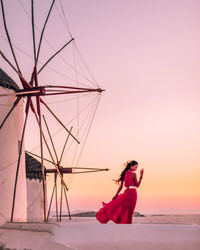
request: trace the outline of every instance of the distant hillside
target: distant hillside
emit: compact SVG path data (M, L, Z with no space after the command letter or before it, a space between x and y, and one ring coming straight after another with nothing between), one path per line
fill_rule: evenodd
M134 211L134 217L145 217L145 215L141 214L140 213L136 211L135 213Z
M73 217L95 217L96 216L96 212L92 211L88 211L90 212L85 212L77 213L70 215Z

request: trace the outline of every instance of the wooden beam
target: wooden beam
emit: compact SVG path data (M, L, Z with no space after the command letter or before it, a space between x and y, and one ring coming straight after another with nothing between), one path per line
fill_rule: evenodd
M54 193L55 189L55 183L54 185L51 197L48 211L47 218L47 222L49 219L49 217L52 203Z
M43 161L43 144L42 129L41 117L41 113L39 110L39 121L40 137L40 143L41 155L41 159L42 173L43 191L43 197L44 213L44 222L48 221L47 220L46 213L46 201L47 203L46 198L46 182L45 173Z
M51 5L47 16L45 22L41 33L38 47L36 59L36 64L37 64L39 56L41 45L43 38L43 36L47 22L49 18L51 11L55 2L55 0L53 0Z
M17 97L27 96L35 94L37 94L41 93L41 90L35 90L31 91L25 91L17 92L13 94L0 94L0 97L7 96L19 96Z
M60 49L48 59L44 65L42 66L38 72L38 75L48 63L59 53L69 44L75 39L73 38L69 41Z
M32 19L31 17L32 21L32 33L33 43L34 57L34 64L36 67L36 47L35 38L35 34L34 19L34 2L35 1L31 0L31 15Z
M68 214L71 221L71 216L70 212L69 205L66 192L66 189L64 188L65 197L68 211Z
M62 211L62 202L63 190L63 186L61 181L61 191L60 204L60 221L61 223Z
M57 172L59 175L63 183L67 190L68 190L68 188L63 178L62 177L62 176L56 163L55 162L49 147L43 132L42 130L42 135L48 151L55 167ZM34 112L37 122L39 123L39 122L36 112Z
M0 54L3 58L13 69L17 74L19 77L24 88L26 89L29 88L27 89L32 89L32 87L23 77L21 73L21 72L18 71L15 67L8 59L3 53L0 49Z
M13 57L19 73L21 74L21 72L17 61L13 47L11 41L7 27L6 21L4 8L3 1L4 0L1 0L1 4L3 19L4 27L6 34L10 47Z
M59 162L59 166L61 163L64 152L65 149L69 138L69 134L70 135L69 132L64 145L63 148ZM70 129L70 130L70 134L73 128L72 126Z
M24 124L22 133L20 146L19 151L17 166L16 173L15 181L14 185L13 200L11 214L11 222L13 222L14 211L15 207L15 203L16 193L18 178L19 169L21 158L21 156L23 144L25 131L27 122L29 108L30 106L29 104L28 109L26 115L25 121Z
M80 144L80 143L70 131L70 129L69 131L66 127L54 113L42 99L40 97L40 100L42 103L49 111L60 124L61 124L63 128L65 128L66 131L72 136L75 141L77 141L78 144Z
M54 151L55 157L56 155L57 165L59 161L58 158L57 153L55 148L53 140L51 136L50 131L45 118L43 114L43 118L47 129L47 131L49 135L50 140Z
M8 112L6 116L2 122L0 126L0 130L2 128L5 122L8 118L9 116L17 105L21 99L23 97L20 96L19 98L18 96L14 103L12 107L9 112Z
M53 89L58 88L65 89L80 90L89 90L87 91L93 90L97 92L101 92L106 91L100 88L95 89L91 88L76 87L71 86L67 86L57 85L58 86L54 85L46 85L43 87L48 88L53 88L51 89L55 88Z

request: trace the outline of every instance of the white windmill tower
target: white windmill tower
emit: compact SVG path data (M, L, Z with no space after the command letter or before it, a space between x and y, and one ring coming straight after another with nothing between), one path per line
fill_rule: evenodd
M20 141L23 128L24 118L24 112L23 101L22 98L16 108L8 118L5 125L0 130L0 157L1 161L0 166L0 174L1 178L0 185L0 220L9 220L11 212L12 206L12 195L10 195L13 191L14 187L16 172L16 164L18 160L19 150ZM25 161L24 144L21 151L21 159L19 171L18 176L18 183L17 187L15 209L13 217L15 221L26 221L27 215L27 200L25 170ZM15 94L19 89L16 83L0 68L0 96L1 94L0 103L0 125L10 109L13 105L16 99Z

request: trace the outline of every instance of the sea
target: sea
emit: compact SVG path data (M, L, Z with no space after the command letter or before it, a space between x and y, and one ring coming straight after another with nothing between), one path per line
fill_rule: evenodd
M200 225L200 210L194 210L188 209L182 210L178 209L168 210L157 210L157 212L154 208L154 210L150 210L144 211L146 210L140 211L136 211L135 215L133 218L133 224L175 224L194 225ZM72 217L72 221L71 219L70 221L68 217L64 217L63 220L69 223L98 223L98 222L95 217ZM79 212L88 212L86 211L77 210L73 212L75 213Z

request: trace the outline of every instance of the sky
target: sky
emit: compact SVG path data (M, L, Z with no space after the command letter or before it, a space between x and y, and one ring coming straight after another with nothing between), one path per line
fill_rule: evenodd
M144 168L144 179L138 190L138 199L136 210L142 212L173 211L177 210L200 211L200 184L199 180L200 170L200 108L200 76L199 72L200 58L200 20L199 16L200 8L200 2L196 0L176 0L172 1L144 0L105 0L100 1L94 0L61 1L66 15L70 30L90 70L101 88L106 90L102 95L92 126L79 162L79 166L85 166L103 168L109 168L110 172L102 172L65 177L69 188L68 194L70 207L75 210L84 209L100 209L102 201L108 202L115 194L118 187L113 180L117 178L123 169L123 164L130 159L139 161L138 176L141 168ZM6 1L5 6L7 13L7 22L13 43L27 53L33 56L30 20L25 13L22 6L30 13L30 1ZM57 49L70 39L67 29L57 12L56 7L63 13L58 0L45 30L45 38ZM42 73L40 78L41 82L69 84L69 81L56 71L62 72L72 77L73 73L66 70L66 66L59 57L49 64L53 71L48 68ZM55 103L50 106L66 124L70 116L74 115L73 110L74 106L65 105L65 97L51 97L50 102ZM35 1L35 21L40 31L51 1ZM29 79L33 63L33 58L24 55L20 50L15 49L25 77ZM33 132L26 135L26 148L33 152L38 143L32 133L37 134L37 129L31 118L27 130ZM3 31L2 16L1 21L1 49L12 59ZM40 59L43 63L52 53L45 40L42 47ZM1 58L0 63L3 69L19 82L15 74ZM56 132L60 127L47 115L52 133ZM63 58L73 61L73 54L66 48L62 53ZM58 151L62 149L64 132L56 140ZM85 101L79 103L80 107L90 100L86 97ZM49 191L52 186L52 179L49 179ZM66 156L64 163L69 164ZM64 102L56 104L59 100Z

